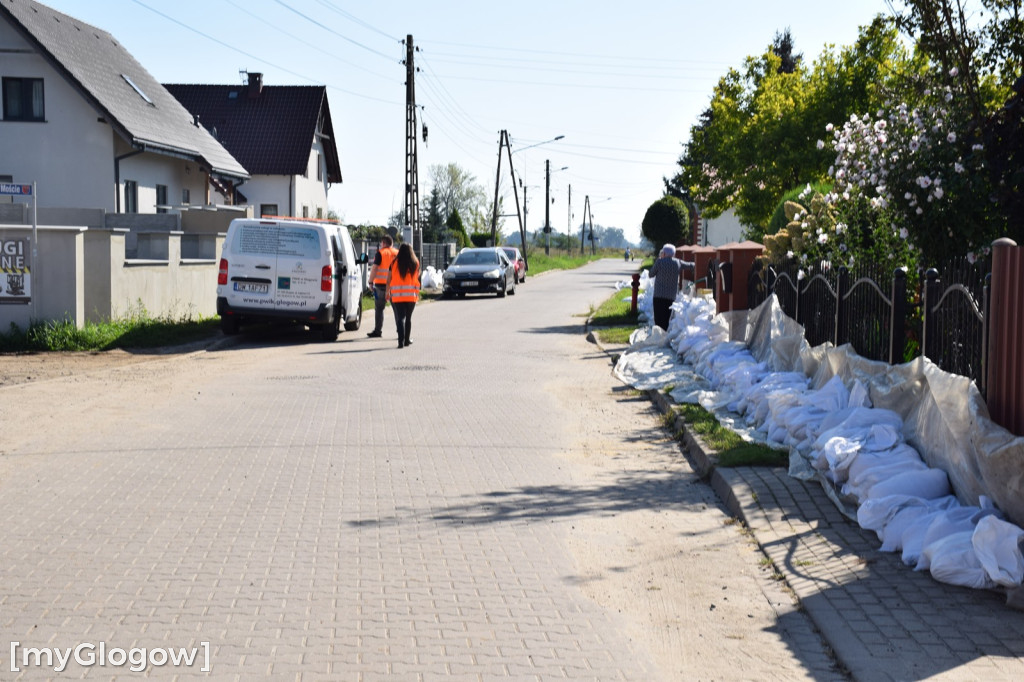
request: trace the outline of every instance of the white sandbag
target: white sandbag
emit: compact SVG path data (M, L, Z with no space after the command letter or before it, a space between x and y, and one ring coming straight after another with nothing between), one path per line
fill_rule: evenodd
M881 551L894 552L901 550L904 535L908 527L913 523L924 516L941 510L950 508L959 504L955 496L951 495L937 500L927 500L919 498L913 498L896 508L889 519L885 524L880 535L882 542Z
M911 446L905 443L898 443L894 448L859 453L858 457L851 461L847 472L849 481L859 486L864 485L863 477L868 471L880 466L892 464L899 462L913 462L923 465L924 463L919 453Z
M906 565L915 567L921 556L923 548L925 535L932 522L945 511L940 509L922 515L908 524L901 537L900 543L902 547L901 559Z
M883 498L871 499L860 505L857 510L857 521L862 528L874 531L881 537L881 531L888 522L899 509L920 499L912 496L896 494Z
M1024 580L1024 557L1022 557L1021 544L1024 539L1024 530L1014 524L1001 520L992 514L979 520L972 537L972 542L976 555L989 578L996 584L1007 587L1018 587Z
M880 457L873 457L871 453L860 452L857 459L873 462L873 466L862 466L857 469L858 473L856 477L851 477L842 487L843 494L851 496L859 501L863 501L869 497L869 491L876 485L903 473L918 471L924 471L928 469L927 465L920 459L899 458L889 461Z
M926 499L936 499L952 493L947 474L940 469L932 468L906 471L879 482L867 490L867 498L880 498L895 494L903 494Z
M996 586L982 566L972 544L973 530L952 533L927 546L923 552L930 557L930 571L933 578L943 583L963 586L976 589L991 589Z
M855 439L844 438L838 435L826 441L813 462L815 468L821 471L827 469L833 473L833 480L839 483L846 482L848 468L861 449L861 443Z
M969 532L973 533L976 523L975 517L980 510L978 507L964 506L943 511L936 515L929 525L924 534L921 552L914 570L929 570L933 553L930 549L932 545L947 537L956 533Z

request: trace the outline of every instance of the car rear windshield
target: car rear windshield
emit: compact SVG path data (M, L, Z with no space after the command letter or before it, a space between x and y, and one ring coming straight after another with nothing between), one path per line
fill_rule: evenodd
M462 265L483 264L498 264L498 256L496 252L490 251L482 252L470 251L461 253L456 258L454 264Z

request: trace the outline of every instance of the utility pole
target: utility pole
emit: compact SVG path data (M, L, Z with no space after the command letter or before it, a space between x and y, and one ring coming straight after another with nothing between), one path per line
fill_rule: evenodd
M585 255L585 240L586 222L589 209L589 195L585 195L585 202L582 222L581 223L581 255Z
M571 224L572 220L571 197L571 184L568 184L568 208L567 231L567 241L566 245L571 251L571 242L568 240L571 240L572 228Z
M501 130L499 140L498 163L496 176L494 201L492 211L492 225L491 242L492 246L496 246L496 230L498 214L498 197L500 185L501 165L501 155L503 147L507 152L509 163L511 180L515 198L519 227L523 249L524 262L526 258L525 244L524 219L519 207L518 190L511 156L510 139L506 130Z
M545 254L549 256L550 250L550 234L551 230L549 217L550 201L550 161L545 159L545 218L544 231L546 235Z
M407 49L405 64L407 69L406 84L406 107L407 111L406 132L405 207L405 221L412 229L413 250L418 255L422 255L422 234L420 229L419 212L417 139L417 131L414 74L415 75L413 36L408 34L405 43Z

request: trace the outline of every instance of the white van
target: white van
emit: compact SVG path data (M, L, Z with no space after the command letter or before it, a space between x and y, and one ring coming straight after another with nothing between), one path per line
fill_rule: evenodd
M368 262L366 254L357 255L347 228L338 224L279 219L235 219L229 225L219 265L217 292L217 308L224 334L236 334L241 324L249 322L289 321L320 330L323 340L336 340L342 327L351 331L359 328L362 314L361 294L363 287L362 265Z

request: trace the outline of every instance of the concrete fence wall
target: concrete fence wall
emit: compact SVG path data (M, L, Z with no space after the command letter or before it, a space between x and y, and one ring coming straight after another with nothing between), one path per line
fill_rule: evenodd
M180 231L132 231L136 244L136 258L125 258L129 229L58 226L41 226L37 228L39 243L37 260L31 263L31 303L0 303L0 329L6 331L12 322L24 329L33 319L58 321L71 320L80 328L87 321L95 322L123 317L144 310L151 317L180 318L216 315L217 258L223 246L224 233L185 234ZM30 240L33 228L23 225L0 225L0 240Z

